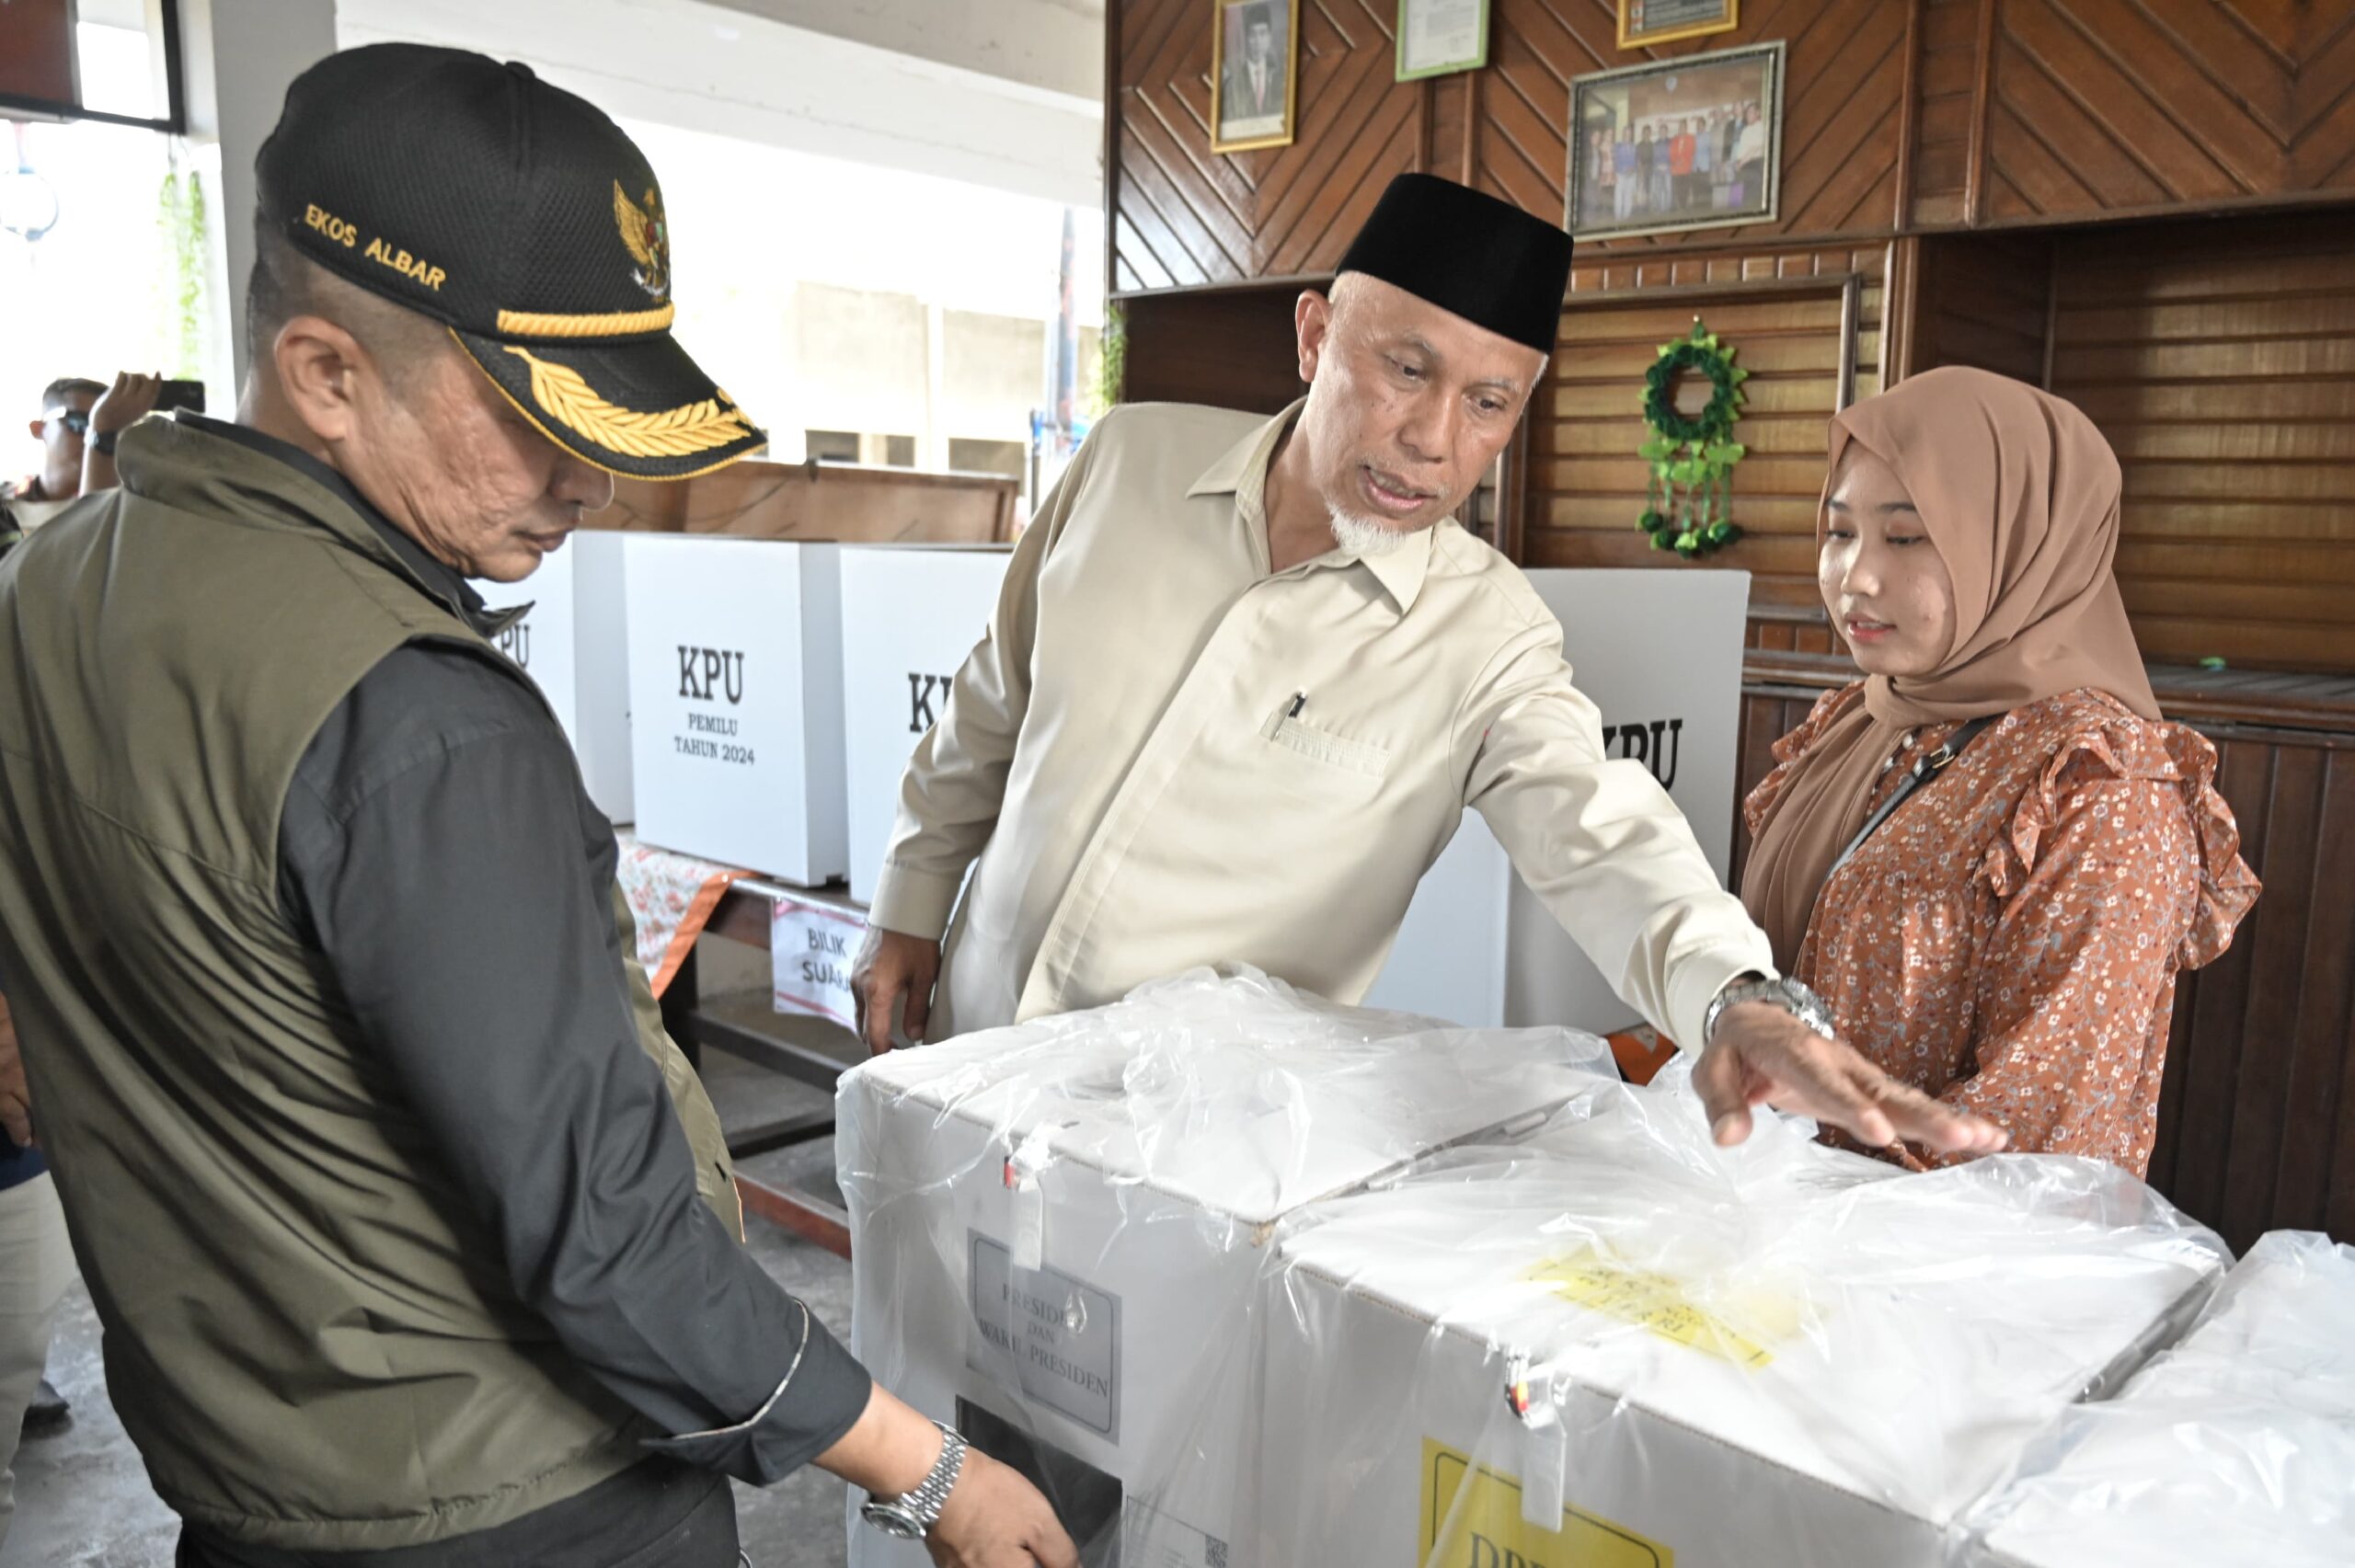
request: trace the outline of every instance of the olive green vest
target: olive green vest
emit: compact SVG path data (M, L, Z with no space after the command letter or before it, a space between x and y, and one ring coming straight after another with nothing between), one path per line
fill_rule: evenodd
M500 1252L362 1039L319 957L297 940L278 898L279 816L298 762L328 714L388 651L419 640L461 647L537 689L410 575L364 517L293 467L199 429L151 418L120 439L121 489L88 502L0 561L0 963L78 1254L104 1324L109 1390L161 1496L183 1516L243 1541L326 1551L403 1546L488 1528L577 1494L640 1459L646 1425L574 1362L511 1286ZM642 969L628 962L641 1045L661 1065L698 1159L704 1198L741 1233L717 1115L661 1024ZM636 951L626 905L615 891L621 952Z

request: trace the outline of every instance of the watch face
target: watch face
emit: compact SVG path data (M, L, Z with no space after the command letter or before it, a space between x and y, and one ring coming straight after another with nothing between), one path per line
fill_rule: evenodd
M870 1502L862 1507L862 1516L867 1523L892 1539L907 1540L923 1539L925 1532L915 1521L894 1505Z

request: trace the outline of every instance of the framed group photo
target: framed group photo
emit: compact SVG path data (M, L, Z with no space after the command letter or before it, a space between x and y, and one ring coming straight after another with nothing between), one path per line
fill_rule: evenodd
M1212 151L1221 154L1291 144L1294 137L1298 41L1298 0L1215 0L1212 50Z
M1565 227L1580 240L1772 222L1778 214L1785 44L1777 41L1583 75L1572 78Z

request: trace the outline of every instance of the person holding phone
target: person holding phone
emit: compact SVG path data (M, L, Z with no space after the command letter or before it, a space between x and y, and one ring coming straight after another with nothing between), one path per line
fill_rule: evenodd
M79 494L90 494L113 487L119 483L115 462L115 442L122 431L146 414L183 408L201 413L204 407L203 384L200 382L166 379L159 373L144 374L118 372L111 386L104 389L87 414L87 439L84 441Z

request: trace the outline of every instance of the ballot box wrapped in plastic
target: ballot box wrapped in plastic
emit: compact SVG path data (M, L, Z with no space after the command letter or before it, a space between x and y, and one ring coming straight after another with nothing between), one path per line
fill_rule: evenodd
M1091 1563L1223 1568L1247 1561L1229 1549L1252 1531L1250 1453L1259 1423L1258 1312L1264 1252L1278 1219L1304 1203L1355 1189L1450 1141L1530 1127L1576 1094L1617 1087L1603 1043L1563 1030L1481 1031L1323 1002L1253 971L1199 971L1143 988L1120 1003L884 1056L846 1074L838 1092L838 1167L853 1229L853 1348L882 1384L1040 1481ZM853 1520L852 1562L917 1566L928 1562L917 1546L890 1541Z
M2355 1562L2355 1248L2313 1232L2269 1233L2233 1270L2188 1336L2137 1374L2117 1397L2073 1410L2023 1459L2016 1475L1974 1508L1974 1568L2187 1568L2247 1564L2255 1568L2321 1568Z
M1937 1568L1960 1537L1954 1519L2056 1415L2177 1333L2227 1259L2222 1244L2129 1175L2090 1161L2008 1155L1920 1175L1815 1144L1809 1124L1765 1116L1745 1146L1717 1150L1690 1082L1644 1091L1619 1084L1574 1103L1516 1143L1452 1151L1381 1190L1312 1207L1280 1243L1261 1313L1267 1354L1257 1563L1367 1568Z

